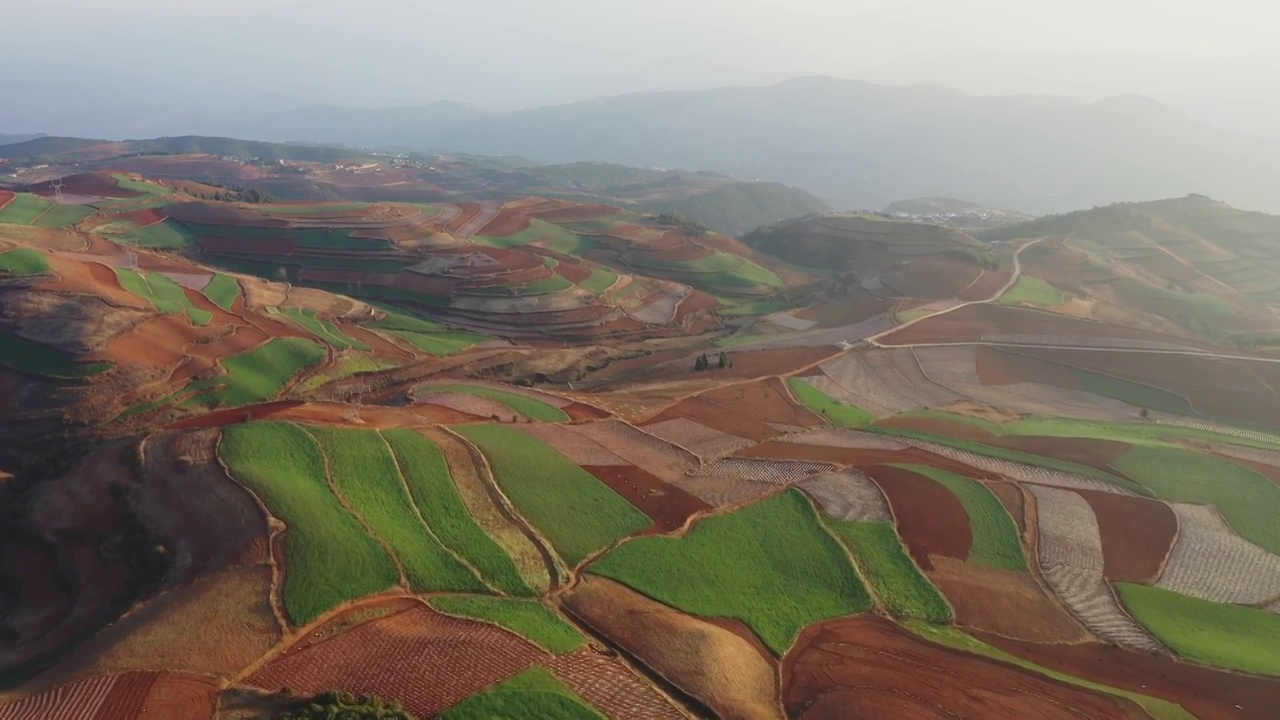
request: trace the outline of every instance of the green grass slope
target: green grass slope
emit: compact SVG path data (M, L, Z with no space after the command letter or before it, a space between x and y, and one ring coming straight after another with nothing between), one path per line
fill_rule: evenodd
M590 566L590 571L625 584L646 595L691 614L738 619L746 624L776 653L783 654L803 627L822 619L865 612L871 608L871 600L842 547L823 527L811 504L800 491L791 490L730 513L703 518L683 537L644 537L626 542Z
M387 445L376 431L311 426L306 429L319 443L327 459L333 483L357 515L390 547L402 566L412 589L418 592L437 591L481 591L485 588L472 573L454 558L421 521L407 492L395 459Z
M840 402L802 379L797 377L787 378L788 387L796 399L812 411L822 416L837 426L853 428L862 427L871 423L874 418L870 413L860 408Z
M77 362L69 355L55 348L31 341L19 336L0 330L0 364L17 371L37 376L57 378L83 378L111 370L112 364L107 362L85 363Z
M301 338L275 338L258 348L222 361L226 374L190 385L187 389L201 391L183 404L190 406L219 407L236 407L264 401L275 397L293 377L304 368L321 362L325 356L325 350L315 343Z
M231 425L224 430L219 452L234 478L261 498L273 515L286 523L284 579L281 598L292 622L305 625L336 605L390 588L399 581L395 565L383 549L342 506L327 486L324 462L317 444L301 429L288 423L258 423Z
M421 515L440 540L474 566L487 582L501 592L512 595L529 596L535 593L524 580L510 557L476 522L469 513L451 477L443 454L433 442L410 429L391 429L381 432L393 452L402 471L411 496Z
M827 519L825 523L850 552L874 594L895 619L918 619L936 623L947 623L953 618L950 607L908 555L892 523L882 522L869 523L840 521Z
M185 289L160 272L141 272L125 268L116 268L116 274L122 287L126 290L147 300L158 310L166 314L186 315L192 324L196 326L207 325L213 318L212 314L195 306L187 295Z
M1267 675L1280 675L1280 616L1257 608L1223 604L1197 599L1164 589L1121 582L1116 587L1118 595L1128 611L1159 640L1185 658L1228 669Z
M20 247L12 250L0 252L0 275L6 275L16 277L30 276L50 272L51 268L43 254L31 248Z
M907 464L897 466L930 478L947 487L960 501L969 517L972 533L972 541L968 561L974 565L1014 571L1023 571L1027 569L1017 528L1009 514L994 495L980 482L929 466Z
M476 445L489 460L496 482L522 515L544 535L567 562L574 565L624 536L643 530L651 524L650 519L611 489L545 444L510 427L490 424L458 427L456 432Z
M534 667L486 689L441 713L436 720L530 720L534 719L557 720L608 720L602 714L587 704L545 668Z
M462 393L492 399L533 420L544 422L566 422L570 419L564 411L545 402L520 394L483 386L460 384L428 386L431 391Z

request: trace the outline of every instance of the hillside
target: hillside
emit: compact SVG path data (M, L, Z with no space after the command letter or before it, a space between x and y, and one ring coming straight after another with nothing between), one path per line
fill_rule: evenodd
M1038 222L983 241L959 230L872 214L819 214L762 228L742 242L681 217L540 196L461 201L251 202L225 199L231 189L115 169L35 183L0 194L0 621L0 717L281 720L394 702L418 720L508 717L679 720L695 717L820 720L922 716L1269 720L1280 689L1280 531L1280 365L1262 349L1231 347L1177 324L1173 306L1224 329L1270 307L1236 268L1268 247L1276 220L1199 197L1104 208ZM614 184L669 178L609 167L562 171ZM1196 252L1196 264L1232 280L1235 296L1173 263ZM189 169L192 156L155 156Z

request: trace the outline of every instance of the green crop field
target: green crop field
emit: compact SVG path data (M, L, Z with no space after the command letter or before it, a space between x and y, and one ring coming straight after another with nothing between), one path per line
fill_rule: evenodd
M93 214L96 210L91 207L79 205L54 205L34 223L37 227L52 228L63 228L71 226Z
M311 333L323 341L337 348L370 351L369 346L353 339L344 334L334 323L317 318L316 311L309 309L285 308L282 313L300 327Z
M173 194L173 190L152 182L133 180L129 176L122 174L113 174L112 177L116 182L118 187L123 190L146 195L169 196Z
M43 214L52 207L53 203L45 198L33 194L19 193L0 209L0 223L5 223L23 225L31 225Z
M590 571L623 583L653 598L693 615L739 619L754 630L771 650L782 656L802 628L818 620L866 612L872 603L842 547L823 527L808 499L798 490L789 490L728 514L711 516L698 521L684 537L643 537L626 542L590 566Z
M186 247L194 243L197 236L179 222L167 218L162 221L142 228L130 230L121 234L113 239L123 243L137 245L144 248L167 249L178 249Z
M17 371L39 376L58 378L82 378L108 371L112 368L112 364L107 362L85 363L77 362L69 355L55 348L34 342L13 334L0 330L0 364Z
M356 514L383 540L388 543L401 564L412 589L418 592L437 591L484 591L481 582L445 548L421 520L407 492L394 456L376 430L353 430L313 426L306 429L319 443L327 459L333 483Z
M1280 553L1280 523L1275 522L1280 510L1280 485L1245 467L1228 461L1176 447L1136 446L1113 463L1116 469L1136 479L1159 497L1173 502L1215 505L1230 526L1242 537L1274 553Z
M520 394L483 386L460 384L426 386L425 389L436 392L446 392L463 393L492 399L533 420L545 422L565 422L570 419L564 411L543 401Z
M579 286L598 296L602 294L615 284L618 278L618 274L599 268L593 268L589 277L579 283Z
M392 369L404 365L403 361L392 360L361 352L349 352L342 359L338 360L330 367L308 377L297 386L297 391L301 393L311 392L333 382L351 377L357 374Z
M256 403L273 398L301 369L320 362L325 358L325 351L321 346L302 338L275 338L258 348L222 361L226 374L193 384L188 389L204 391L185 402L186 406L223 407L236 407Z
M1040 307L1049 307L1063 303L1065 298L1062 292L1042 279L1026 275L1022 275L1012 287L998 299L1000 304L1011 305L1025 304Z
M503 248L517 247L540 241L551 249L566 255L579 257L596 245L592 240L563 227L534 217L529 227L518 233L501 237L478 235L473 238L474 242L492 247Z
M220 273L215 273L209 283L203 288L202 293L213 303L224 310L231 311L235 301L241 294L240 284L234 277Z
M544 718L548 720L608 720L602 714L587 704L545 668L535 666L478 693L441 713L436 720L524 720L532 718Z
M460 352L476 344L491 339L487 336L465 331L453 331L440 324L419 318L385 305L377 305L386 314L384 318L367 324L371 328L391 333L427 353L439 356L445 356Z
M953 473L927 466L909 464L896 466L930 478L945 486L960 500L969 518L972 531L972 543L968 559L974 565L1022 572L1027 569L1017 528L1012 518L999 501L982 483Z
M690 280L690 282L726 287L741 287L761 285L780 288L783 284L776 274L750 260L716 250L712 255L691 261L671 262L651 260L636 263L640 266L693 274L701 276Z
M732 317L765 315L790 309L791 305L781 300L775 299L743 300L739 298L732 298L716 295L720 305L716 312L721 315Z
M305 431L291 424L258 422L225 427L219 452L235 479L260 497L272 514L287 524L282 602L294 624L304 625L338 604L388 589L398 582L397 568L379 543L366 533L360 523L345 510L327 486L324 464L318 447Z
M186 315L194 327L206 325L212 320L212 314L195 306L188 297L184 288L160 272L145 273L125 268L116 268L116 274L122 287L126 290L147 300L158 310L166 314Z
M0 253L0 273L18 277L35 275L50 272L51 268L43 254L31 248L22 247Z
M430 603L435 609L448 614L491 622L510 630L551 653L562 654L574 651L585 644L584 636L563 618L536 600L454 595L433 597Z
M1280 616L1257 608L1217 603L1198 599L1160 588L1120 582L1116 587L1118 595L1128 611L1159 640L1185 658L1224 668L1260 674L1280 676Z
M647 528L651 523L649 518L604 484L545 444L510 427L490 424L458 427L457 432L480 448L491 464L495 480L520 513L546 536L565 560L573 565L625 536Z
M1075 376L1083 390L1093 394L1118 400L1140 408L1147 408L1174 414L1194 417L1198 414L1186 399L1173 393L1157 388L1071 367L1071 373Z
M511 595L529 596L535 593L521 576L514 562L490 536L478 525L467 509L451 477L442 452L434 443L416 432L406 429L383 430L383 436L392 449L402 470L412 498L421 515L442 542L468 561L486 581L499 591Z
M903 623L904 627L926 640L947 647L992 658L1058 681L1070 685L1104 693L1131 700L1146 710L1154 720L1196 720L1196 718L1179 705L1165 700L1100 684L1038 665L985 643L956 628L909 620Z
M873 416L863 409L838 401L799 377L789 377L787 381L789 388L798 401L814 412L824 417L837 426L854 428L866 426L874 420Z
M885 522L863 523L825 519L826 523L833 533L849 550L872 591L893 617L901 619L913 618L935 623L947 623L953 618L948 604L912 561L897 534L892 523Z

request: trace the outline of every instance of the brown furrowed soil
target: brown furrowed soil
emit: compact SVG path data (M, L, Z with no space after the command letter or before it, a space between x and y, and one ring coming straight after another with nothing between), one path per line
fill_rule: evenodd
M686 615L609 580L587 575L563 599L568 610L661 676L722 717L746 720L781 720L775 667L767 655L761 655L752 644L730 631L704 620Z
M246 683L271 691L285 687L302 694L312 694L329 689L340 689L357 694L371 693L399 699L410 712L430 718L480 690L548 659L548 655L532 644L494 625L447 616L421 606L358 626L339 635L295 651L286 651L246 679Z
M1090 505L1097 520L1101 536L1104 559L1104 574L1108 580L1115 582L1151 583L1157 579L1178 532L1177 518L1167 505L1155 500L1087 490L1076 490Z
M863 616L818 623L804 630L783 666L785 708L789 717L807 720L953 720L957 718L1025 718L1077 720L1084 718L1148 718L1147 714L1133 702L1073 687L994 659L957 651L925 641L879 617Z
M933 556L933 569L927 572L928 577L950 602L954 610L957 624L966 628L1000 634L1008 637L1043 643L1078 642L1089 637L1081 626L1046 594L1029 573L973 566L952 558Z
M870 468L867 473L883 491L890 504L897 522L899 532L910 553L923 570L933 569L932 555L938 555L963 560L967 558L972 544L972 534L969 518L962 504L947 488L931 479L905 469L887 466Z
M1018 641L984 633L977 636L983 641L1050 669L1115 687L1166 699L1178 703L1201 720L1274 720L1280 689L1280 679L1259 677L1208 668L1096 643L1049 645Z
M93 720L134 720L139 714L145 701L159 677L158 672L139 672L126 674L119 677L96 714Z
M638 467L610 465L606 466L583 466L584 470L599 479L654 521L654 530L664 533L680 528L687 518L695 513L710 509L708 504L680 488L666 483Z
M793 403L777 378L770 378L752 383L742 384L708 391L678 404L653 418L652 422L684 418L725 433L757 442L764 441L781 434L772 424L806 428L821 425L823 420L808 410Z
M827 462L864 469L890 464L924 464L968 476L983 476L982 472L956 461L934 455L926 451L915 448L904 449L843 447L774 440L743 449L737 455L743 457L820 462Z

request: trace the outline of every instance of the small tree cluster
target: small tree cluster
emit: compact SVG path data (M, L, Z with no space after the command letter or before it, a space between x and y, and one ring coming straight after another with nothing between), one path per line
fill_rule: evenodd
M701 371L711 369L711 361L707 354L703 353L695 360L694 371ZM724 351L721 351L715 365L720 369L732 368L732 362Z

